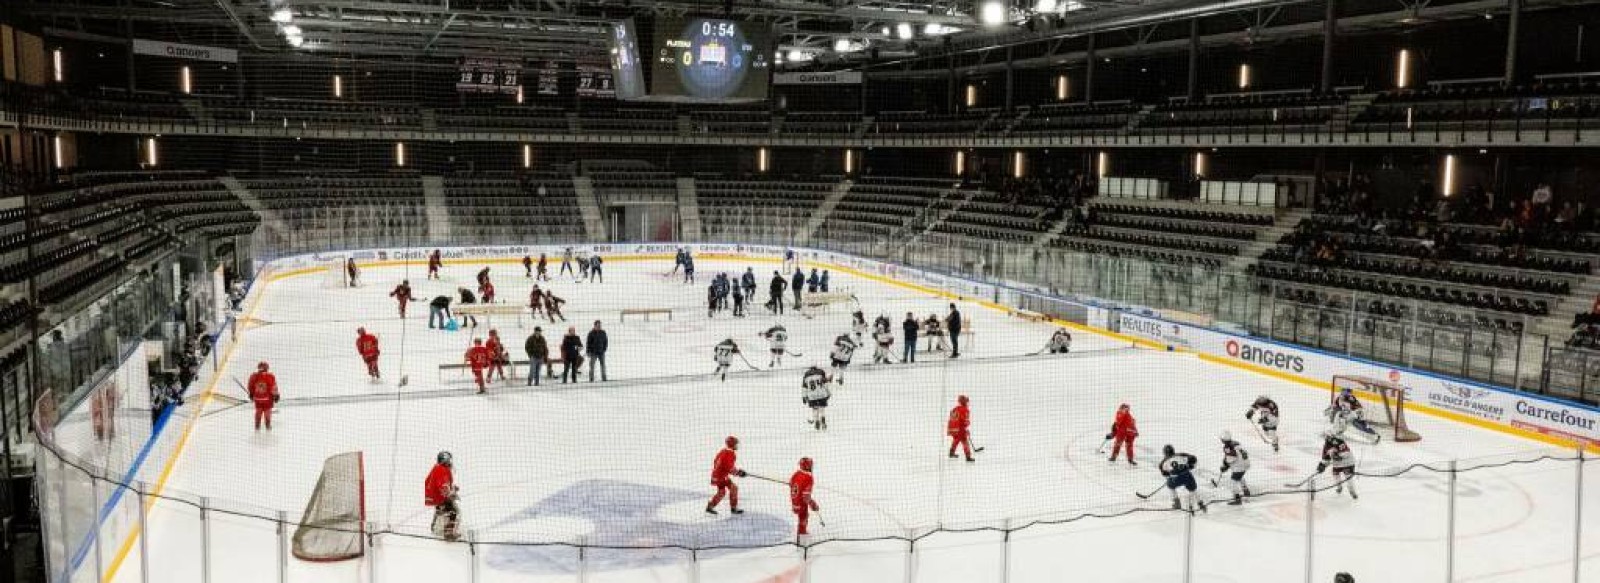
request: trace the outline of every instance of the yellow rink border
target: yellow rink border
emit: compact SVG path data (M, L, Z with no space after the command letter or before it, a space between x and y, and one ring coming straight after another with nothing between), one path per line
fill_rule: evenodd
M1046 316L1040 321L1157 350L1194 354L1204 361L1270 377L1320 391L1331 390L1326 382L1199 352L1188 348L1169 345ZM989 300L942 290L861 271L852 267L811 260L800 260L799 264L828 269L888 285L953 300L968 302L1011 315L1023 312ZM1484 429L1569 449L1581 446L1580 442L1507 426L1408 400L1407 409ZM184 432L151 491L151 498L143 511L148 513L156 503L199 420L234 352L243 341L235 341L224 355L215 375L201 396L201 409L187 422ZM328 266L312 266L269 274L243 318L250 320L272 283L294 277L325 272ZM141 532L134 530L123 542L103 579L103 583L111 583ZM522 264L519 257L499 258L449 259L441 261L444 266ZM739 260L760 263L783 263L782 259L731 253L704 253L699 257L708 260ZM358 268L412 266L426 266L426 260L357 260ZM617 254L605 261L610 262L664 261L674 257L668 254ZM1589 444L1586 450L1600 453L1600 444ZM1360 395L1363 399L1376 401L1376 397Z

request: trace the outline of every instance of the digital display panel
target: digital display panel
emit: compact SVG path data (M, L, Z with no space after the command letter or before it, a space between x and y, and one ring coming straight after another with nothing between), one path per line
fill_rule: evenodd
M645 97L646 89L640 59L638 40L633 19L628 19L614 24L610 46L610 58L616 97L623 100L639 99Z
M749 101L766 99L772 66L771 31L764 25L724 19L691 17L684 19L664 18L658 22L654 37L652 94L657 97L710 101Z

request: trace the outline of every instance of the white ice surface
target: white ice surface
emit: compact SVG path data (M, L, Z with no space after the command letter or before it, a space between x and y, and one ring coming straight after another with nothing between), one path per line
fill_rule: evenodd
M1043 346L1054 326L1025 322L970 302L960 305L973 331L959 360L926 353L917 366L870 366L871 347L861 349L829 408L829 431L813 432L799 398L799 369L824 356L833 337L849 330L848 310L775 318L756 305L748 318L705 317L705 284L715 271L743 272L745 263L701 261L699 286L661 277L668 263L613 261L602 284L554 283L580 336L598 318L610 332L609 384L497 384L478 397L460 373L438 374L438 364L458 362L472 334L427 329L427 299L471 284L476 267L447 266L444 281L425 281L420 267L367 268L363 289L326 289L319 275L291 277L255 289L262 297L216 389L231 394L259 361L271 362L285 396L271 433L251 431L249 409L211 401L181 455L164 495L209 502L209 537L194 507L169 500L154 506L147 545L152 581L201 582L201 546L209 548L211 581L278 581L278 536L273 524L231 512L298 518L326 456L349 450L365 451L368 518L389 532L366 560L332 565L287 561L289 581L469 581L475 568L479 581L784 581L809 571L811 581L902 581L910 568L917 581L999 581L1007 563L1010 581L1182 581L1185 526L1193 526L1194 582L1286 582L1304 580L1307 496L1268 496L1194 517L1162 510L1171 502L1164 492L1144 503L1133 496L1161 483L1153 463L1165 442L1201 457L1202 492L1214 499L1226 494L1208 484L1220 459L1216 433L1230 429L1256 460L1248 479L1257 491L1282 490L1315 467L1325 392L1175 354L1138 349L1086 332L1075 333L1075 355L1022 358ZM1458 474L1455 581L1571 581L1575 463L1547 461ZM1415 471L1398 478L1361 478L1359 502L1326 494L1315 499L1314 582L1346 569L1363 581L1444 581L1448 475ZM817 492L827 526L812 525L818 540L920 536L911 555L904 540L832 542L811 548L806 562L793 547L701 552L693 563L689 551L587 550L581 574L572 546L483 545L476 549L408 536L427 533L430 514L422 505L421 481L440 449L455 454L466 529L489 542L583 542L618 545L753 545L793 539L785 487L749 478L741 480L743 517L704 517L709 461L729 434L741 436L740 465L751 473L785 480L801 455L816 459ZM1413 414L1420 443L1357 446L1364 473L1462 458L1462 467L1569 454L1527 440ZM943 314L948 301L906 288L834 273L833 288L855 291L868 318L888 314L897 337L906 312ZM766 366L766 344L755 335L776 320L790 328L792 357L780 371L751 372L738 361L726 383L709 378L711 345L731 336L753 363ZM1096 453L1116 405L1129 402L1140 423L1139 467L1110 463ZM944 420L958 393L972 398L974 442L986 448L975 465L945 458ZM1242 413L1257 394L1272 395L1283 407L1285 449L1277 455L1257 439ZM358 325L381 337L384 381L369 383L353 349ZM1600 581L1600 508L1584 509L1586 580ZM492 270L502 299L520 303L529 289L520 266L496 264ZM422 301L401 321L387 292L408 277ZM624 307L672 307L674 320L617 322ZM533 323L494 322L517 358ZM1007 546L998 530L959 531L1065 520L1086 514L1121 515L1034 526L1013 532ZM1600 469L1589 463L1584 487L1591 502L1600 491ZM133 552L116 577L137 581L141 553ZM755 263L761 299L774 266ZM566 327L541 322L554 347Z

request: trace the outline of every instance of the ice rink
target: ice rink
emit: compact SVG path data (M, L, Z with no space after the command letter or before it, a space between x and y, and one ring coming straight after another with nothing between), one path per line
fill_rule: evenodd
M1272 493L1195 516L1170 511L1165 490L1146 502L1134 496L1161 484L1155 466L1164 443L1199 456L1204 496L1221 501L1227 492L1210 484L1220 460L1219 431L1230 430L1255 460L1247 479L1258 493L1285 492L1315 469L1328 392L1075 328L1073 354L1036 356L1057 325L1026 321L972 301L956 302L970 324L959 360L924 351L916 364L871 365L871 347L860 349L831 402L827 431L814 431L800 399L800 370L824 359L835 336L850 332L849 307L775 317L756 302L745 318L705 314L706 285L717 271L736 276L753 266L762 302L776 263L700 260L698 285L665 276L670 261L608 262L603 283L579 283L561 275L548 285L567 301L565 324L497 316L476 330L429 330L427 300L473 285L477 264L447 264L442 281L426 281L422 265L367 268L359 289L329 288L320 272L257 283L214 390L237 399L257 362L270 362L284 395L271 432L252 431L249 407L210 398L172 470L162 496L229 501L228 508L297 521L328 455L364 451L368 518L385 534L367 559L329 565L288 560L288 581L685 581L748 582L771 581L1183 581L1184 553L1193 553L1192 581L1273 583L1304 580L1308 517L1313 518L1314 582L1348 570L1360 581L1444 581L1446 536L1456 537L1453 580L1480 582L1571 581L1575 526L1600 534L1600 507L1573 514L1577 479L1571 451L1415 413L1408 419L1423 441L1353 446L1365 474L1391 474L1429 463L1393 478L1359 477L1360 498ZM209 560L203 559L199 511L190 505L160 501L149 515L148 566L133 552L115 576L132 582L143 567L163 582L218 581L248 583L277 581L277 533L272 522L214 512L207 517ZM462 371L439 371L440 364L458 363L471 339L497 327L516 360L536 324L555 347L569 325L583 336L598 319L609 333L608 382L565 384L547 377L539 387L525 386L525 369L478 396ZM751 477L740 480L743 516L705 516L711 460L728 434L741 437L740 466L752 474L785 480L803 455L815 459L821 517L804 557L795 546L786 488ZM897 283L833 271L831 288L855 293L868 320L887 314L897 338L907 313L945 315L952 300ZM428 540L431 513L422 504L422 480L440 450L453 452L467 530L482 546ZM1138 467L1110 463L1098 451L1118 403L1129 403L1139 423ZM958 395L970 396L978 462L947 459L944 422ZM1243 417L1251 400L1264 393L1283 406L1283 451L1273 454ZM523 304L531 284L519 264L491 264L501 300ZM379 336L383 382L369 382L354 347L357 326ZM739 342L755 371L738 359L725 382L712 377L711 347L727 337ZM760 331L779 321L789 329L791 357L771 370ZM402 320L387 293L408 278L420 300ZM1600 581L1600 536L1589 536L1582 549L1588 581ZM674 318L618 322L624 308L671 308ZM1588 463L1584 497L1600 506L1600 469ZM678 547L649 550L590 549L529 543L564 543L611 547ZM1446 520L1454 489L1455 522ZM1443 470L1460 459L1455 478Z

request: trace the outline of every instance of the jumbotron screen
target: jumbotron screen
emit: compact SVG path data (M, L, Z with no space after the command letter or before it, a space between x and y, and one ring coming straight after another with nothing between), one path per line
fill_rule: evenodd
M772 51L770 31L763 25L716 18L693 18L679 19L665 18L658 21L654 37L652 95L658 97L713 101L742 101L767 99L771 71Z

